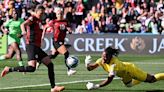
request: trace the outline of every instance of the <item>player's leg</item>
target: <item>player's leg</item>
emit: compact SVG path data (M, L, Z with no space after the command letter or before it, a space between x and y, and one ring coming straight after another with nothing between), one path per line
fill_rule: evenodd
M1 73L1 77L3 77L7 74L11 72L34 72L35 70L36 61L34 60L32 60L28 62L28 66L23 67L25 66L11 67L6 66Z
M158 73L154 75L157 81L162 80L164 80L164 73Z
M8 49L8 53L5 55L4 56L5 59L11 59L14 55L15 54L14 49L11 45L15 42L17 41L12 37L9 35L7 36L8 40L7 38L8 42L8 47L9 45ZM3 56L2 57L3 59Z
M52 59L54 59L58 56L59 52L54 48L50 51L52 52L51 55L48 56ZM72 46L69 44L65 44L66 49L67 48L70 48ZM57 47L58 47L58 46L57 45ZM59 45L59 47L60 47L60 46Z
M131 77L132 75L132 78L138 80L138 81L134 81L133 84L134 85L139 84L139 80L140 81L143 82L153 83L160 80L164 80L164 73L160 73L153 75L147 73L139 68L133 64L133 65L128 67L128 70L130 70L129 73Z
M58 56L59 52L54 48L53 47L51 55L49 55L50 59L54 59Z
M128 76L132 79L130 83L129 81L129 86L133 86L145 81L147 76L147 73L142 70L133 64L129 64L127 67L127 74L125 76L125 80L127 77Z
M26 45L26 50L28 57L28 62L29 60L28 65L29 66L23 66L15 67L11 67L11 68L6 66L2 72L1 73L1 77L3 77L7 74L11 72L33 72L37 69L35 68L36 66L36 57L35 59L36 52L35 54L36 50L34 45Z
M15 53L13 48L11 47L13 46L9 46L8 49L8 53L4 55L0 56L0 60L11 59L14 55Z
M145 81L145 82L152 83L156 82L157 81L164 80L164 73L159 73L154 75L148 74L147 73L147 77Z
M56 86L55 83L55 79L54 66L49 57L48 56L42 59L43 64L47 66L48 70L48 74L51 86L51 92L59 92L65 89L65 87L63 86Z
M59 52L54 48L51 50L51 54L49 55L50 59L54 59L58 56ZM42 63L38 60L36 67L37 70L41 64Z
M48 70L48 74L51 86L51 92L59 92L63 90L64 90L64 86L56 86L55 84L55 80L54 67L53 63L51 61L50 57L43 51L41 50L43 49L37 48L38 59L46 66L47 66Z
M69 53L67 49L64 45L61 45L57 50L60 54L64 55L65 59L65 64L69 71L69 69L70 69L66 63L66 59L69 57Z
M131 79L133 78L129 75L125 75L122 79L122 80L126 87L131 87L140 83L142 82L140 81L135 79Z
M134 71L132 72L131 73L131 77L132 75L134 79L145 82L152 83L153 83L159 80L164 80L164 73L160 73L153 75L147 73L135 66L134 66L130 69ZM134 82L134 85L136 83L137 85L137 82Z
M16 58L18 62L19 66L23 66L23 62L21 54L21 49L20 51L19 44L15 42L11 44L11 46L14 50L16 54Z
M65 64L68 70L67 72L68 76L72 75L76 73L76 70L74 69L72 69L67 65L66 61L69 56L69 52L65 46L64 44L60 46L57 50L59 53L64 55L65 57Z

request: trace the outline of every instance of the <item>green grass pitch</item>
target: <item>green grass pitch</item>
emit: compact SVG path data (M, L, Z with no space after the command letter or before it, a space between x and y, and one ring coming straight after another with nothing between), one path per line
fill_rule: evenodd
M114 79L111 84L110 84L105 87L95 90L88 91L85 86L88 80L89 81L94 81L92 82L97 83L99 82L107 77L107 73L101 68L99 68L93 71L87 71L84 65L84 61L85 57L86 56L82 55L77 57L80 59L80 62L77 68L76 67L77 72L75 75L71 76L67 76L66 72L66 68L64 64L64 57L59 55L56 59L52 60L55 66L55 71L56 81L57 85L64 85L66 89L62 92L139 92L164 92L164 81L160 81L152 84L146 83L142 83L133 87L129 88L125 87L119 78ZM33 73L27 73L24 75L21 73L11 73L6 76L7 77L1 78L0 79L0 92L50 92L50 87L48 78L47 73L47 68L43 65L41 65L38 70L37 70ZM164 55L154 56L144 55L140 56L125 55L120 55L119 58L123 61L128 61L134 63L139 67L149 73L156 73L163 72L164 74ZM11 59L11 60L0 61L0 72L6 66L17 66L16 60L15 59ZM95 55L91 57L95 60L101 56L97 56ZM26 61L26 58L24 58L24 61Z

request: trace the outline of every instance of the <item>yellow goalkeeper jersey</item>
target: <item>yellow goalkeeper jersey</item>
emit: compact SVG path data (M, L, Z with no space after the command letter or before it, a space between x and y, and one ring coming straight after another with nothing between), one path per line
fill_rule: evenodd
M102 58L99 58L96 62L99 66L103 66L102 67L105 71L109 73L109 75L115 75L119 77L125 78L128 77L129 79L129 76L134 79L140 80L141 81L145 81L147 76L147 73L143 71L134 65L133 63L125 62L120 61L117 57L113 57L110 62L109 64L103 63L102 62Z

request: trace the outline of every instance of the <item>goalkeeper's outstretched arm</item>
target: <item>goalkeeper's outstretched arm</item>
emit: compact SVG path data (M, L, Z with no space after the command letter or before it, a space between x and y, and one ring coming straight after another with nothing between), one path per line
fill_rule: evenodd
M114 75L110 76L105 80L103 81L99 84L101 88L102 87L103 87L111 83L114 77Z
M93 70L99 66L97 63L91 63L87 65L87 70L89 71Z
M86 86L88 90L97 89L101 87L103 87L111 83L114 77L114 75L110 76L107 78L108 79L103 81L99 84L96 84L89 82L86 84Z
M87 55L85 59L85 65L88 71L89 71L93 70L99 66L97 63L92 63L91 64L92 60L90 55Z

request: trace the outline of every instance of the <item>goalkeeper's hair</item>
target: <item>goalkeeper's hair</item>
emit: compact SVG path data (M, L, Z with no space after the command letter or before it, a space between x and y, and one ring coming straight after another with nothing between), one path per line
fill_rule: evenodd
M109 46L110 47L108 47L103 51L105 51L107 56L110 57L114 56L118 56L119 52L119 49L115 49Z

